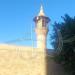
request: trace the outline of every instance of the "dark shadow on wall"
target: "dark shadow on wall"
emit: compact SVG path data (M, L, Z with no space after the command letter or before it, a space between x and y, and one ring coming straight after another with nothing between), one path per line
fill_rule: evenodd
M48 52L47 50L46 55L46 72L47 74L45 75L68 75L66 74L65 73L63 70L62 66L54 61L53 58L53 54Z

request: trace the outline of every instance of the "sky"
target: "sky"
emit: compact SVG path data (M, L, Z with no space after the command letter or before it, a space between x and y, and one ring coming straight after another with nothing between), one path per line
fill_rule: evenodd
M36 39L35 28L35 24L33 20L34 17L38 15L40 8L41 4L41 0L0 0L0 44L5 43L20 45L28 46L32 46L36 47ZM62 21L61 16L65 16L63 15L66 14L66 13L70 15L71 17L75 16L75 0L42 0L43 8L44 6L44 11L47 17L48 16L51 20L49 24L48 23L49 27L49 30L47 38L47 48L52 48L52 45L50 44L51 42L49 37L51 37L48 35L52 33L52 29L51 25L56 21L56 22L60 22ZM25 39L33 39L31 40L23 40Z

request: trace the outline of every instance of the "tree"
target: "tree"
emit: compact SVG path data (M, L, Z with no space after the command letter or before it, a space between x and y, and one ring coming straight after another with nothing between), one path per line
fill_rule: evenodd
M56 60L61 64L63 65L65 70L68 72L71 72L68 74L75 75L75 17L73 18L72 18L66 14L63 18L62 16L62 18L64 21L60 23L54 23L54 27L53 25L55 33L51 36L58 34L56 35L60 34L55 31L58 31L58 29L61 34L62 38L61 40L59 40L60 36L57 36L59 37L55 36L54 37L56 38L52 38L52 39L56 39L55 40L52 45L54 45L54 47L55 51L59 52L55 55ZM63 44L63 46L58 45L60 46L58 46L56 45L59 44L59 42L62 40ZM62 47L61 51L60 48L58 49L57 47ZM58 37L58 43L57 43L57 39ZM56 26L57 29L55 29Z

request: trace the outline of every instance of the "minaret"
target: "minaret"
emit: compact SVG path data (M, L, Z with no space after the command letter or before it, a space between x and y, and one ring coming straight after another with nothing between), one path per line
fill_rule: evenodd
M48 30L48 26L47 25L50 20L47 16L46 18L43 8L42 4L40 10L40 11L38 15L38 17L37 15L34 19L34 21L36 25L35 31L37 36L37 48L47 49L46 48L46 39Z

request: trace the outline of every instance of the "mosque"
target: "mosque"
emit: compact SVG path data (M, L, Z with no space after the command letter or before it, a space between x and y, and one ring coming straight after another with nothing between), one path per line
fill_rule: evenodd
M48 71L47 66L48 68L47 60L48 62L47 58L47 54L46 43L46 39L48 31L48 26L47 26L50 21L49 17L46 16L43 9L43 6L41 5L40 11L38 15L36 17L35 16L33 20L34 20L36 26L35 27L35 31L37 38L37 48L30 47L20 46L13 45L3 44L0 45L0 75L58 75L58 73L56 72L51 72L52 68L53 70L52 66L54 62L51 61L50 64L51 62L50 66L51 70L49 68L50 72L49 70L50 73L46 72ZM65 74L61 74L59 75L63 75ZM54 74L55 73L57 74Z

